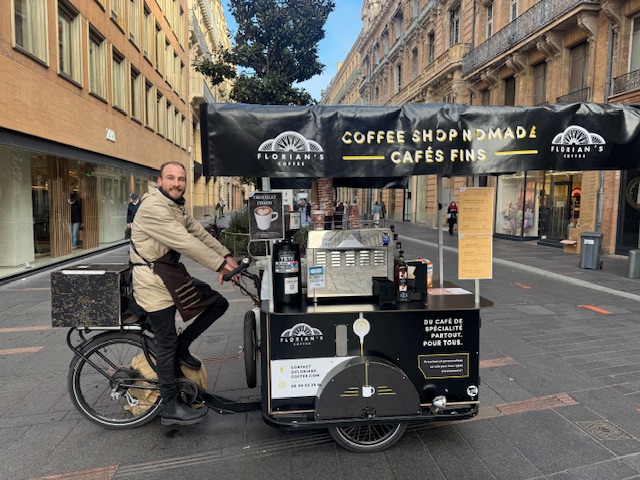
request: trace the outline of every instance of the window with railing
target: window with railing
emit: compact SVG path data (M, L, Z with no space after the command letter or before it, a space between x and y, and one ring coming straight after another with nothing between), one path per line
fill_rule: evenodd
M516 88L516 81L515 77L511 77L504 80L504 105L509 106L515 106Z
M428 34L427 39L427 63L430 64L434 62L435 58L435 34L436 33L432 32Z
M403 18L401 13L400 13L395 16L393 21L394 33L394 43L398 41L402 38L402 28Z
M490 95L490 91L491 90L487 89L480 92L481 101L481 105L484 106L490 106L491 104Z
M570 67L569 90L570 93L582 90L588 86L588 43L585 41L575 46L570 49Z
M509 21L509 22L513 22L518 16L518 0L510 0Z
M546 62L541 62L533 67L533 105L542 105L547 101L546 96L546 82L547 66Z
M401 65L400 63L396 65L395 72L395 79L394 86L395 84L394 93L399 93L402 87L402 63Z
M16 46L48 64L47 45L47 0L14 0L14 40Z
M417 47L416 46L413 50L412 48L411 57L411 72L412 80L416 78L417 78L419 71L419 52Z
M450 36L449 41L449 45L452 46L460 42L460 7L458 6L450 11L449 32Z

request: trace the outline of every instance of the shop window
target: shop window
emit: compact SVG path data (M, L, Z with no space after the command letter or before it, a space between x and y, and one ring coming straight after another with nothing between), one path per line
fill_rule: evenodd
M90 26L89 37L89 70L90 92L98 96L105 100L107 95L106 88L106 42L103 36Z
M14 0L14 37L16 46L37 58L47 63L47 0Z
M62 74L80 84L82 80L81 18L77 11L68 3L62 0L59 0L58 7L58 71Z
M540 172L520 172L510 175L502 175L498 178L495 232L499 234L522 237L534 237L538 235L538 214L539 210L538 199L538 192L542 177Z
M112 54L112 85L113 105L122 111L126 113L126 65L124 57L117 50L113 49Z

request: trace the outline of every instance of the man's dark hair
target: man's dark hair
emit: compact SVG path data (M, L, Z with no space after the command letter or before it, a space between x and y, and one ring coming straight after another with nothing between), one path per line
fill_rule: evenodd
M159 173L159 177L162 178L164 168L169 165L173 165L181 167L185 172L186 174L186 169L184 165L179 162L175 161L168 161L170 162L166 162L161 165Z

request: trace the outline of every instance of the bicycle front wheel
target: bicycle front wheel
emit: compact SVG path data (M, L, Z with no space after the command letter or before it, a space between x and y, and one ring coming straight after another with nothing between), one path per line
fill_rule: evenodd
M104 427L114 429L128 429L146 424L158 414L160 407L160 398L156 373L145 356L141 335L129 332L111 332L98 335L92 339L80 350L84 357L76 354L70 364L68 376L68 388L72 402L77 409L91 421ZM147 349L152 363L155 363L155 345L153 341L147 341Z

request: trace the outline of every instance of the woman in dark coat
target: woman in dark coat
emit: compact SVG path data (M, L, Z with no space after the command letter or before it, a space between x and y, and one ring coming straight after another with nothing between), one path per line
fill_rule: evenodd
M453 230L454 226L457 222L458 206L453 200L448 207L447 212L447 220L449 227L449 234L453 236Z

